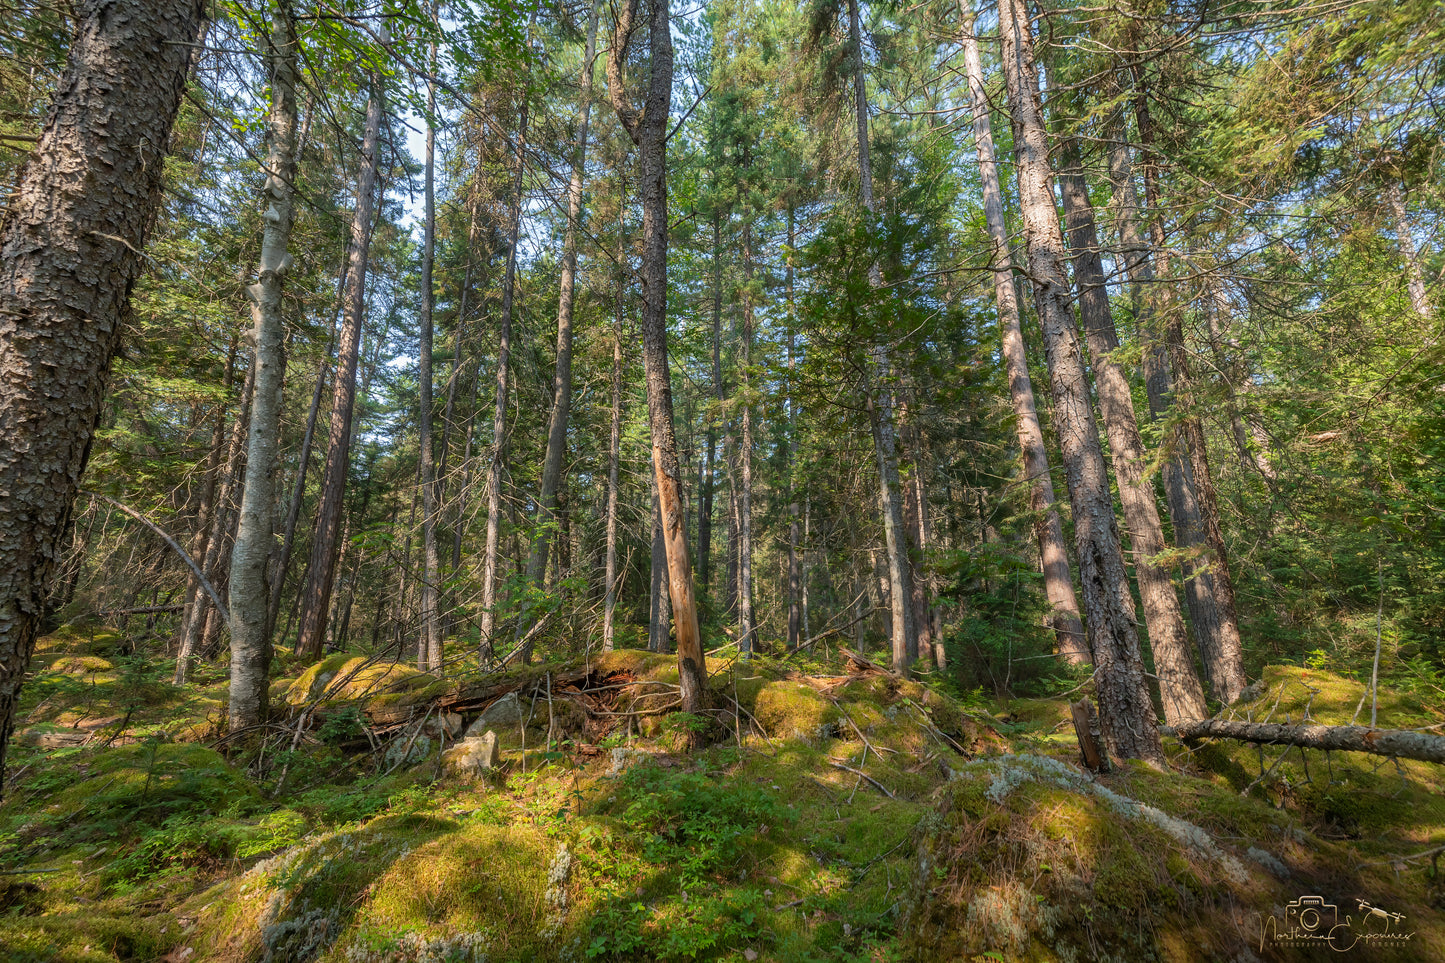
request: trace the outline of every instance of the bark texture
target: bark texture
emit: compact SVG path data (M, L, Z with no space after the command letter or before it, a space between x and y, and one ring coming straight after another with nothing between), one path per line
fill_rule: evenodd
M577 140L567 195L567 216L560 279L556 350L553 380L553 402L549 420L536 523L526 575L531 584L540 587L543 580L565 456L572 395L573 314L577 257L577 232L582 212L583 184L589 127L599 0L593 0L589 17L580 85L581 89ZM530 640L524 646L523 661L529 661L531 644Z
M1073 511L1078 559L1107 749L1120 756L1164 763L1154 711L1147 689L1110 490L1064 272L1063 242L1050 182L1049 147L1039 101L1031 28L1023 0L1000 0L1003 61L1012 118L1027 261L1043 333L1052 386L1055 417Z
M1076 143L1070 139L1061 146L1061 189L1080 312L1089 350L1100 414L1105 426L1126 524L1166 721L1172 724L1207 715L1203 690L1195 670L1183 616L1169 567L1156 560L1167 549L1152 482L1146 472L1147 455L1139 432L1130 383L1113 355L1119 345L1109 302L1093 211Z
M1404 189L1398 181L1391 179L1386 189L1387 197L1395 222L1397 242L1406 271L1407 290L1412 308L1419 315L1428 319L1433 317L1433 306L1429 303L1421 262L1412 234L1405 201Z
M159 201L165 150L184 88L203 9L195 0L82 0L73 8L77 31L35 151L20 172L0 226L0 559L0 778L14 714L100 411L110 363L128 318L130 290L142 267L142 250Z
M281 2L273 9L268 54L271 76L271 102L265 182L262 189L264 226L257 282L246 290L252 301L253 395L239 523L232 551L228 600L232 611L229 722L232 732L266 720L271 642L268 633L267 567L271 551L282 396L285 369L284 324L281 302L285 278L292 259L287 250L293 221L296 166L297 103L295 93L297 74L297 44L288 3Z
M419 462L422 511L422 572L420 588L420 635L418 641L418 667L423 671L440 675L443 668L443 633L439 610L440 564L436 533L439 509L433 436L434 272L436 222L435 209L435 125L428 119L425 140L423 238L420 284L418 423L419 427ZM436 108L435 83L427 81L428 114L433 117ZM429 68L435 73L437 60L437 46L434 39L429 47Z
M1183 723L1162 731L1183 741L1195 741L1207 738L1223 738L1265 745L1285 745L1318 750L1353 751L1445 764L1445 736L1406 730L1384 730L1361 726L1294 725L1208 719Z
M883 517L891 618L892 668L905 675L918 656L918 641L912 608L911 564L908 556L897 455L897 439L891 366L886 346L880 343L873 348L872 371L865 383L866 401L879 475L881 513ZM853 53L853 74L861 203L869 214L876 213L870 151L869 114L864 63L861 18L858 0L848 0L848 31ZM877 263L870 266L869 281L876 288L883 282Z
M503 280L501 312L499 322L495 401L493 409L492 441L488 477L488 507L482 578L480 635L484 649L491 648L496 625L498 562L502 508L502 485L506 448L506 416L509 388L510 360L516 277L517 249L522 213L525 144L528 119L528 106L525 97L520 112L514 178L508 251Z
M1090 658L1073 583L1061 521L1055 505L1056 498L1028 366L1017 295L1012 273L1012 262L990 120L990 107L983 85L983 76L972 10L965 6L962 36L987 226L994 248L990 266L993 270L995 301L1001 332L1001 347L1025 474L1029 484L1030 508L1035 517L1035 535L1041 558L1041 567L1060 654L1073 664L1085 664Z
M375 204L379 132L381 118L380 79L373 75L362 144L356 208L348 243L347 288L333 391L327 455L307 577L297 631L296 654L306 658L316 658L321 654L328 624L337 563L363 325L371 225Z
M706 672L686 536L685 516L675 432L666 337L668 217L665 152L673 71L673 48L670 31L670 13L668 0L652 0L650 7L650 51L649 80L642 110L629 105L624 75L630 43L637 24L638 0L627 0L618 10L607 70L609 95L622 124L638 148L639 184L643 213L642 277L644 301L642 318L643 352L652 441L652 459L658 490L668 565L669 584L677 648L682 709L691 713L703 708L706 694Z

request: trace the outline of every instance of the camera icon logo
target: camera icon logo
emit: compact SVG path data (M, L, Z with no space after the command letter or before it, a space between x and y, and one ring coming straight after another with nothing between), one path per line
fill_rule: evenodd
M1327 903L1322 896L1300 896L1285 907L1285 922L1287 930L1313 935L1317 934L1322 935L1327 934L1339 924L1339 913L1336 904Z

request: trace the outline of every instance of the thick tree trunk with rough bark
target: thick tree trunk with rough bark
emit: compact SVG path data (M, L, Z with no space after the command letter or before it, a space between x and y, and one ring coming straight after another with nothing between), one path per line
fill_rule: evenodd
M1197 555L1185 565L1186 595L1213 696L1226 703L1233 702L1245 685L1237 612L1201 422L1190 409L1192 378L1178 308L1172 302L1170 288L1157 280L1169 274L1164 221L1157 216L1150 218L1148 242L1141 233L1127 146L1119 136L1111 157L1111 178L1119 192L1121 233L1134 256L1129 260L1152 295L1141 302L1145 312L1139 328L1149 340L1144 355L1146 389L1154 417L1165 418L1176 405L1184 409L1174 441L1175 457L1165 462L1164 480L1179 544ZM1135 114L1140 133L1146 199L1152 212L1159 212L1158 169L1148 152L1153 136L1146 92L1141 91L1135 99Z
M287 250L293 221L296 168L297 81L297 43L288 2L280 0L272 13L272 32L267 51L271 75L271 108L266 177L262 192L264 226L257 282L246 290L252 301L254 363L253 392L245 476L236 537L232 552L228 605L232 614L229 724L232 732L266 720L271 640L267 632L269 595L265 578L271 550L282 395L285 371L284 326L281 301L285 278L292 260Z
M21 170L0 223L0 559L0 778L17 703L101 408L109 367L128 318L130 289L143 268L142 251L160 196L166 147L184 88L203 9L195 0L83 0L72 9L77 31L34 154Z
M379 75L372 75L362 146L356 208L348 244L347 287L334 382L327 452L306 584L303 590L295 651L303 658L319 658L325 640L335 579L338 542L341 528L364 315L371 223L375 206L379 134L382 110Z
M1109 484L1070 302L1070 291L1063 267L1064 247L1050 180L1048 140L1039 103L1031 26L1023 0L1000 0L1004 69L1012 118L1027 261L1041 324L1054 397L1054 412L1073 511L1077 551L1106 744L1115 755L1164 763L1155 715L1147 688Z
M1152 483L1146 472L1147 454L1140 436L1129 379L1113 356L1119 345L1109 302L1092 206L1076 142L1069 138L1060 146L1060 184L1082 323L1085 330L1100 414L1104 422L1129 539L1166 721L1171 724L1208 715L1203 692L1198 678L1178 597L1168 566L1155 560L1167 549Z
M990 120L990 107L985 91L972 10L961 3L964 20L962 34L987 227L995 249L990 263L993 270L995 302L1000 324L1003 357L1023 465L1029 488L1029 504L1035 520L1035 536L1039 549L1046 596L1049 601L1060 654L1071 663L1082 664L1091 660L1079 611L1045 445L1028 368L1019 309Z
M572 395L573 310L577 259L577 231L582 212L583 182L589 127L599 0L593 0L589 17L580 84L581 89L577 141L567 196L567 216L560 276L556 351L553 381L553 397L534 533L526 575L531 584L540 588L544 575L558 493L561 484ZM529 661L532 643L530 639L524 643L523 661Z
M628 104L623 71L636 23L638 0L625 0L618 12L607 68L609 95L620 120L639 150L639 189L643 212L643 244L642 275L644 300L642 326L645 371L652 440L652 460L658 488L678 657L682 710L697 713L706 700L706 671L687 544L679 462L673 422L673 409L668 361L666 318L668 224L666 174L666 141L673 71L673 48L670 31L670 13L668 0L651 0L649 83L641 111Z

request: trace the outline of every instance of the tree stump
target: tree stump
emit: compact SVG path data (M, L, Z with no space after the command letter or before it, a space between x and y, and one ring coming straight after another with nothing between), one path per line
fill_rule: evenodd
M1099 722L1090 700L1086 696L1071 705L1071 716L1076 736L1078 740L1084 764L1090 770L1096 772L1108 771L1109 767L1108 757L1101 745Z

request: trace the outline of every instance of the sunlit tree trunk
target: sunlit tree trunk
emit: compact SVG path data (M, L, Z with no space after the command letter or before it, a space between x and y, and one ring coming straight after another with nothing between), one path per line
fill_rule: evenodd
M481 619L480 632L483 648L490 648L496 625L498 561L502 512L502 485L506 446L506 416L509 391L509 371L516 278L517 250L522 216L523 184L528 106L524 89L519 120L507 258L503 281L498 337L495 401L493 409L493 426L487 487L488 503L481 594Z
M1080 616L1061 521L1055 505L1055 492L1028 367L1019 309L990 120L990 107L985 91L972 10L961 3L964 20L962 35L987 226L994 249L991 261L996 309L999 317L1003 359L1029 493L1046 594L1060 654L1075 665L1088 662L1090 657Z
M584 175L590 115L599 0L594 0L589 17L580 85L581 89L577 141L567 196L567 215L561 268L553 394L536 521L527 571L529 583L540 587L545 571L552 522L562 475L572 394L573 309L577 260L577 231L582 211ZM532 643L528 640L522 659L528 662Z
M1114 355L1119 346L1111 311L1095 222L1076 142L1070 138L1060 146L1060 185L1077 290L1080 316L1086 335L1100 414L1103 419L1127 529L1166 721L1172 725L1209 715L1194 664L1180 604L1169 566L1157 560L1167 549L1153 485L1146 472L1147 455L1140 436L1130 383Z
M1415 245L1407 212L1405 193L1400 183L1392 177L1386 188L1387 199L1395 221L1397 242L1406 271L1407 289L1412 309L1421 316L1428 319L1433 317L1433 307L1429 301L1419 255Z
M907 551L907 536L903 518L901 484L899 478L891 367L886 347L880 342L873 349L872 370L865 384L866 402L874 444L879 477L881 514L883 518L890 591L892 662L895 671L906 673L918 654L918 644L911 603L911 571ZM848 0L848 30L853 52L853 73L861 202L867 212L877 213L873 189L869 134L869 113L864 66L861 23L858 0ZM878 265L870 266L869 279L875 288L882 284Z
M0 222L0 560L0 779L19 697L99 415L110 363L128 319L131 287L143 268L142 250L160 198L165 153L186 81L203 9L195 0L82 0L70 9L74 22L66 63L34 153L19 173Z
M435 84L430 79L427 83L427 111L424 170L423 242L421 255L419 339L418 407L419 461L422 514L422 570L420 584L420 630L418 646L418 668L425 672L440 673L443 668L443 639L438 602L440 567L436 534L438 512L435 457L433 443L434 266L436 225L435 202L435 127L431 119L436 109ZM429 46L429 67L435 73L437 60L437 46L434 39ZM434 5L431 14L435 18L436 10Z
M229 722L232 731L263 722L267 713L271 641L267 631L269 597L265 578L271 551L281 407L285 371L284 326L281 303L285 277L292 259L287 250L291 233L295 187L297 108L295 89L297 74L297 43L288 2L281 0L272 13L272 34L267 44L271 75L271 109L265 182L262 189L264 226L257 282L246 290L252 302L254 362L253 393L245 476L237 533L232 553L228 606L232 614Z
M652 0L649 26L650 44L649 81L643 108L639 111L628 104L623 71L636 21L638 0L625 0L618 10L607 72L610 97L623 126L638 147L639 187L643 211L643 244L642 275L644 299L642 325L644 363L651 429L653 466L657 484L668 565L669 583L677 647L682 710L697 713L706 701L706 671L687 544L679 462L673 422L673 409L667 351L667 262L668 228L666 174L666 142L673 73L673 48L670 31L670 13L668 0Z
M1109 485L1090 398L1089 387L1071 309L1069 284L1064 272L1064 245L1050 182L1049 146L1039 102L1031 27L1023 0L1001 0L1000 13L1004 71L1011 110L1028 273L1034 290L1051 378L1054 412L1073 511L1079 566L1105 740L1110 751L1124 758L1142 758L1161 765L1164 761L1154 710L1149 697Z

